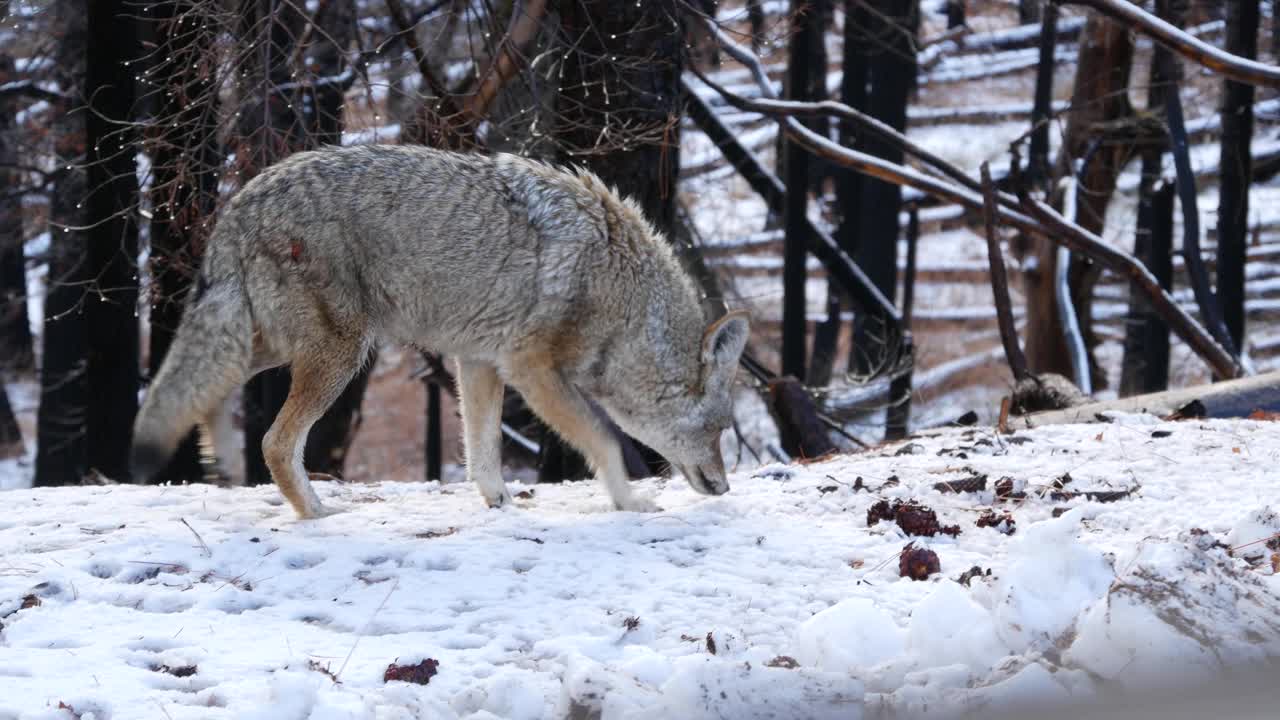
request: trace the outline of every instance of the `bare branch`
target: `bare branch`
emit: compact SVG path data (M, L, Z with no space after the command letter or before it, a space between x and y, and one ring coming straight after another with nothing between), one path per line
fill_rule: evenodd
M60 92L42 87L30 80L23 80L4 83L0 84L0 99L18 97L24 97L52 102L69 101L70 97Z
M991 179L988 164L984 162L981 167L984 202L983 212L987 244L991 284L1001 338L1008 362L1016 382L1031 378L1026 358L1020 345L1012 312L1005 266L996 227L997 204L995 186Z
M1127 0L1052 0L1059 4L1071 4L1089 7L1128 27L1146 34L1158 43L1200 65L1241 83L1280 88L1280 68L1235 55L1200 40Z
M501 89L517 72L524 61L525 51L536 36L547 9L547 0L531 0L515 4L507 32L500 44L495 58L482 74L478 89L466 105L465 110L471 118L483 117Z
M1028 197L1016 199L1002 193L997 196L1000 206L997 213L1000 219L1024 232L1038 236L1087 256L1116 273L1130 280L1147 296L1156 312L1221 377L1238 377L1245 373L1236 360L1189 314L1176 303L1144 266L1130 255L1109 246L1095 234L1067 220L1041 201ZM853 169L886 182L913 187L935 197L980 212L985 204L980 191L972 189L977 183L970 178L958 185L941 178L842 146L806 128L794 117L787 116L779 120L787 135L810 151L835 164ZM751 71L763 94L773 96L773 89L758 58L734 43L712 24L711 31L729 54L744 63ZM901 146L916 157L927 157L927 153L899 135ZM951 166L947 175L961 171ZM728 99L733 93L720 91ZM857 111L846 110L850 117Z

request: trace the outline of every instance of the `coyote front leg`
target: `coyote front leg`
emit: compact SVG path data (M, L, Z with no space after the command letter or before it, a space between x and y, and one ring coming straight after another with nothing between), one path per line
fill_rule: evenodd
M494 367L487 364L458 360L458 388L464 428L464 440L467 478L478 486L489 507L500 507L513 501L507 489L502 475L500 435L503 389L503 383Z
M604 482L616 509L639 512L652 512L658 509L652 501L634 496L630 488L620 445L616 439L603 425L579 390L563 378L559 371L534 364L524 364L510 380L533 410L559 434L584 455L597 475Z

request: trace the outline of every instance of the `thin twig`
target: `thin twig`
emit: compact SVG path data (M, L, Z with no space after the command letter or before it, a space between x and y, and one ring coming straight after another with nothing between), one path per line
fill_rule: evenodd
M184 518L180 518L180 522L190 530L197 540L202 548L206 558L212 557L212 553L210 548L205 542L200 535Z
M382 601L359 632L353 644L337 672L333 673L333 680L336 683L356 649L361 639L388 601L392 594L398 587L399 577L397 576Z

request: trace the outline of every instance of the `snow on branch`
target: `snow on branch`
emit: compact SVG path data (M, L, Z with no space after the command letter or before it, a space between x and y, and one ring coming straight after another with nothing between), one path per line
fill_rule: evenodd
M1196 63L1238 82L1249 84L1280 88L1280 67L1270 65L1232 54L1190 35L1128 0L1053 0L1059 4L1071 4L1089 7L1130 28L1151 37L1154 41Z

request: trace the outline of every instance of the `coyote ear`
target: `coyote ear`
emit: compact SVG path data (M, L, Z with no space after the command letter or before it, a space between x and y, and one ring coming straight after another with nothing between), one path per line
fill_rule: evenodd
M744 348L749 334L748 312L739 310L731 312L710 324L704 332L702 342L702 358L704 373L704 384L708 386L722 382L726 384L732 380L737 363Z

